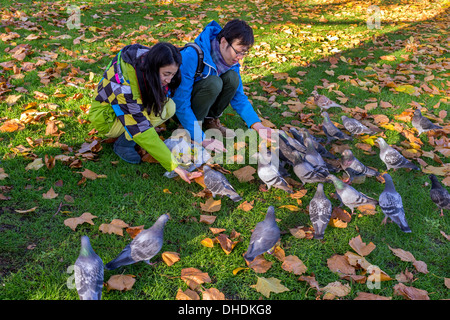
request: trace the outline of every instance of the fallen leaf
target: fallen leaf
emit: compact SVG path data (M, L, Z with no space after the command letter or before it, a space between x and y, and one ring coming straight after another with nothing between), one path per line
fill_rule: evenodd
M372 293L362 292L358 292L358 293L354 300L390 300L393 298L377 295Z
M214 240L210 238L206 238L204 239L200 242L201 244L202 245L206 247L210 247L211 248L215 246L213 245L217 242L215 238Z
M273 292L274 293L279 293L283 292L290 291L288 288L281 284L281 280L278 279L273 277L269 278L259 277L258 278L256 285L252 285L250 286L262 294L267 298L270 298L270 294Z
M201 271L201 270L194 268L185 268L181 270L181 278L190 288L190 289L194 290L199 288L201 284L205 283L209 283L212 281L211 280L208 274Z
M250 201L252 202L245 201L241 203L238 207L240 209L246 212L250 211L253 207L254 200Z
M268 271L271 267L273 263L264 259L263 255L258 255L253 261L249 263L246 260L246 262L250 268L254 270L257 273L264 273Z
M229 239L227 235L223 234L219 234L216 238L220 245L222 249L227 255L230 254L233 249L239 242L240 241L233 241Z
M256 171L256 169L251 166L248 165L248 166L243 167L233 172L233 174L239 181L240 182L246 182L251 181L254 179L253 175Z
M44 199L53 199L57 197L59 195L56 193L55 192L52 187L51 187L49 191L43 194L42 195Z
M285 256L282 266L281 266L283 270L294 273L296 275L300 275L306 272L307 268L304 264L298 257L293 255Z
M187 289L184 291L183 292L181 288L179 288L175 299L178 300L200 300L200 296L194 291L190 289Z
M210 288L208 289L200 291L202 292L202 300L226 300L225 297L225 295L217 289L215 288Z
M144 225L142 225L140 226L130 227L126 228L126 231L133 240L143 229L144 231Z
M278 208L285 208L291 211L298 211L301 209L297 206L293 205L283 205Z
M376 246L371 242L368 244L363 243L360 235L357 235L359 236L353 238L349 241L349 245L360 255L362 256L366 256L376 248Z
M334 255L327 259L327 264L329 269L333 272L352 275L356 274L355 268L349 264L347 257L342 255L334 254Z
M99 228L99 231L110 234L116 234L122 236L123 236L123 228L126 228L130 226L120 219L113 219L110 224L101 224Z
M330 283L326 286L321 288L321 291L331 294L334 296L343 297L349 294L351 290L350 286L346 283L347 284L342 284L341 282L337 281Z
M217 217L212 215L200 215L200 222L202 223L209 224L207 225L213 224Z
M123 291L127 291L131 290L136 280L135 281L135 276L130 274L124 275L125 274L121 274L119 275L114 275L110 277L106 284L107 291L114 290Z
M165 263L169 266L171 266L175 263L179 261L180 261L180 254L176 252L167 252L167 251L162 253L162 258Z
M220 210L221 208L221 200L214 200L213 198L209 198L205 203L200 203L201 210L207 212L216 212Z
M26 171L31 170L38 170L44 166L45 165L42 158L37 158L32 161L34 162L29 163L25 168Z
M88 212L84 212L80 217L73 218L69 218L65 220L64 219L64 224L69 227L74 231L79 224L88 223L92 225L94 225L94 222L91 220L98 217L96 216L95 216Z
M426 290L419 289L411 286L407 286L402 283L399 283L394 286L394 294L402 296L408 300L430 300L428 293Z

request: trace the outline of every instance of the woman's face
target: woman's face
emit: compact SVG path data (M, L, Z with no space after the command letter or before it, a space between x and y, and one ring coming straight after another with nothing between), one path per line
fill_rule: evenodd
M160 80L162 85L163 86L167 86L171 81L174 75L177 73L178 69L178 65L176 63L172 63L174 64L164 66L159 69Z

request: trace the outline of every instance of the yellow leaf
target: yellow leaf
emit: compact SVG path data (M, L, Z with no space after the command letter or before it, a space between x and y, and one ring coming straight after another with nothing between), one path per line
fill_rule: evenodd
M297 206L293 205L284 205L279 207L280 208L285 208L291 211L298 211L301 209Z
M269 278L259 277L258 278L256 285L251 285L251 287L255 288L255 290L259 292L265 296L266 298L270 298L270 292L279 293L287 291L291 291L288 288L281 284L281 280L277 279L273 277Z
M232 272L234 276L235 275L241 271L244 270L251 269L247 267L237 267L239 268L235 268Z
M172 265L180 260L180 256L179 253L175 252L167 252L167 251L162 253L162 258L165 263L169 266L173 266Z

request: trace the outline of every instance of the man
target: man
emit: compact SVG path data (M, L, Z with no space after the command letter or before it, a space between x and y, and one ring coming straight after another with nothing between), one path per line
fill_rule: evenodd
M176 115L181 124L190 134L192 139L209 149L221 151L225 150L221 141L212 139L205 139L205 134L200 126L199 121L203 124L203 129L218 129L224 137L231 138L235 136L233 131L222 125L219 119L226 107L230 104L246 123L248 127L257 131L261 139L271 139L271 129L264 126L243 91L243 86L239 71L240 67L239 60L246 56L254 41L253 32L250 26L243 20L236 19L228 22L223 29L216 21L211 21L194 41L202 48L204 67L201 75L195 77L198 61L197 51L193 47L188 47L182 50L182 64L180 68L182 81L173 98L176 105Z

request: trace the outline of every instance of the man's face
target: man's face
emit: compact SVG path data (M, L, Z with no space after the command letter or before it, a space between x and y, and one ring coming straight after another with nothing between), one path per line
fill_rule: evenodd
M239 39L235 39L232 43L230 43L224 38L226 37L222 37L220 41L220 52L223 58L227 64L231 66L235 64L247 54L249 49L249 46L245 45L241 45Z

